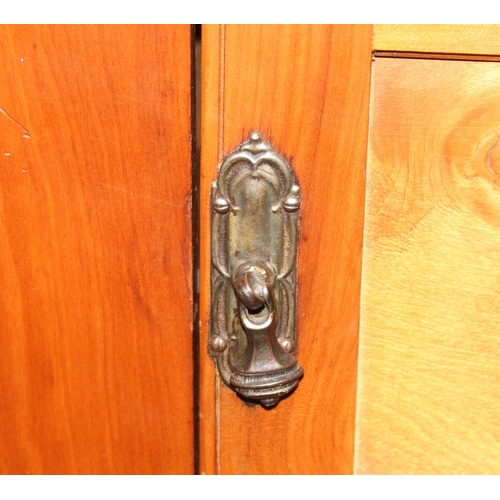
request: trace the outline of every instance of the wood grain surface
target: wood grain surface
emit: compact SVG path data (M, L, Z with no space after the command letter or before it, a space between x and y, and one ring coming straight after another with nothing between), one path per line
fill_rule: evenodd
M201 472L229 474L327 474L352 472L359 315L359 302L367 129L372 33L371 26L222 26L203 26L203 69L201 221L201 438ZM217 164L255 129L292 163L302 189L301 225L298 267L298 359L306 374L294 393L270 410L247 404L218 380L213 362L208 356L210 240L209 234L210 182L217 177Z
M372 98L362 293L355 471L359 473L450 474L500 474L500 430L498 424L500 409L500 333L498 327L500 312L500 147L500 64L494 63L384 59L376 59L373 67Z
M0 61L3 69L0 76L0 323L1 349L0 376L0 472L11 474L94 474L193 473L191 254L190 198L191 177L190 54L190 26L4 26L0 28Z
M374 25L374 31L373 50L378 51L396 51L484 55L500 55L500 25L487 24L383 24Z

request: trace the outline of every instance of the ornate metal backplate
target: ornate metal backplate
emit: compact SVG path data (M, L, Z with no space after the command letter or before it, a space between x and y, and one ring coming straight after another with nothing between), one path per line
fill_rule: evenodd
M248 140L224 159L220 168L218 179L212 183L212 306L210 352L217 362L218 369L225 384L244 397L257 400L266 406L271 406L296 387L304 372L295 359L296 343L295 321L297 236L300 204L300 189L287 162L256 132L252 132Z

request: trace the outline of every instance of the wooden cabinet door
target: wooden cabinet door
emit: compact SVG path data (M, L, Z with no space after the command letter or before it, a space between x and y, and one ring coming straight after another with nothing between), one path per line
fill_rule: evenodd
M497 358L500 342L495 326L498 308L498 131L500 127L498 27L266 26L215 25L203 27L199 224L192 220L192 32L190 26L1 26L0 127L0 335L0 473L78 474L219 473L224 474L499 473L500 451L496 422L499 406ZM224 156L246 139L255 130L291 163L302 191L298 262L298 358L306 373L295 392L270 410L244 401L222 383L207 350L210 319L210 185ZM192 236L199 240L199 304L193 284ZM193 324L193 309L199 316L199 324Z
M201 473L242 474L321 474L353 473L355 400L356 388L362 242L372 26L220 26L202 27L202 116L200 272L200 469ZM221 382L207 352L210 312L210 185L223 158L247 138L251 131L256 131L291 163L301 187L302 197L298 265L298 299L297 326L299 338L298 357L305 374L296 391L270 410L244 402Z
M191 26L2 26L1 31L0 124L0 474L98 474L193 473L193 455L192 269L191 246Z
M375 26L372 38L372 26L220 26L208 26L203 32L200 293L200 471L206 473L290 474L385 473L498 473L500 469L500 437L497 423L500 406L498 357L500 346L498 327L500 268L498 168L500 52L498 26ZM210 185L224 156L236 148L254 129L292 164L302 189L301 224L298 264L298 360L306 372L296 391L271 410L244 402L221 382L208 355L210 268Z

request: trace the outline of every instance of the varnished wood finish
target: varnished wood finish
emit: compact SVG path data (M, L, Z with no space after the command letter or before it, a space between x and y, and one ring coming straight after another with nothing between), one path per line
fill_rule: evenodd
M455 54L500 55L500 25L486 24L469 25L465 24L430 24L424 25L414 24L410 25L406 24L380 24L374 26L374 34L373 47L375 51L428 52L432 53Z
M207 473L271 474L282 473L351 473L353 466L353 445L364 188L372 30L369 26L208 26L203 31L202 185L201 190L201 319L202 369L201 404L202 422L201 471ZM217 163L255 129L290 161L302 188L303 198L298 271L298 358L306 373L296 392L270 410L245 404L236 394L214 379L215 368L206 353L209 311L209 204L210 182L217 176Z
M218 398L220 387L213 361L208 354L209 323L210 313L210 263L211 259L210 240L210 200L211 182L216 178L217 166L222 160L222 152L219 152L219 130L223 122L220 118L222 108L220 77L220 61L223 57L220 41L220 29L218 25L202 25L201 114L201 121L200 198L200 238L199 243L200 265L200 292L199 296L200 318L200 344L199 375L200 379L199 396L199 443L200 449L199 464L200 474L216 474L219 470L219 434L218 430L219 414Z
M2 67L0 78L0 313L1 320L0 407L0 472L14 474L193 473L193 458L191 298L190 155L190 26L5 26L1 28L0 60Z
M500 135L500 65L496 63L379 59L374 64L363 276L356 448L356 473L484 473L499 474L500 470L500 434L498 423L500 408L499 362L500 340L498 321L500 314L500 202L499 183L500 161L498 143Z

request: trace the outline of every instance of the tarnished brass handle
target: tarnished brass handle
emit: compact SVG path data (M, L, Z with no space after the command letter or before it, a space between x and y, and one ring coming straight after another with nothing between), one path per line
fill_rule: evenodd
M273 406L286 394L295 388L303 374L294 354L296 347L295 316L295 286L298 216L300 205L300 191L289 165L270 145L263 142L260 134L253 132L247 141L225 158L220 168L218 180L212 184L212 315L210 348L224 382L243 397L258 400L265 406Z

